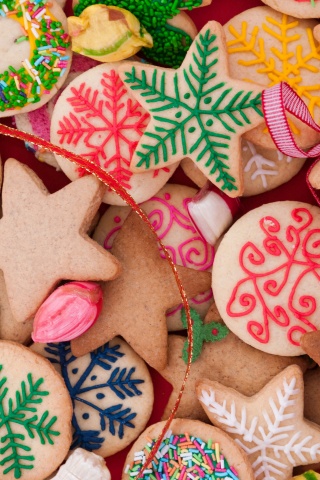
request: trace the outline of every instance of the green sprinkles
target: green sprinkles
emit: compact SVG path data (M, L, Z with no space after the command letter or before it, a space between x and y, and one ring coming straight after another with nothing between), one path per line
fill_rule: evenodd
M239 480L236 470L229 464L220 451L220 445L211 441L205 442L198 438L187 434L181 435L173 435L170 430L161 444L157 453L150 466L146 468L141 479L148 480L193 480L197 479L212 480L217 480L220 478L227 480ZM155 440L150 441L143 450L135 453L133 462L126 467L126 472L130 478L134 479L140 472L155 443Z
M42 95L50 93L53 87L64 74L71 59L66 51L70 44L68 35L64 30L61 23L51 16L45 1L0 0L0 11L5 12L6 15L20 23L22 32L21 36L16 39L16 44L25 41L30 41L31 58L22 60L22 67L18 69L9 66L7 70L0 74L0 111L22 108L26 105L39 102Z
M202 4L202 0L161 0L98 0L80 0L74 9L74 15L79 16L85 8L96 3L123 8L134 14L138 19L143 27L149 32L153 39L154 43L153 49L143 48L142 52L145 58L151 61L175 68L180 66L192 42L191 37L185 32L168 24L167 20L171 19L180 12L180 8L192 9L198 7Z

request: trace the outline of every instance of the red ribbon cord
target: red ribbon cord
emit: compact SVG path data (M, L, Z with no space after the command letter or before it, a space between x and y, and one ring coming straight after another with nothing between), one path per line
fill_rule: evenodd
M306 105L293 89L286 82L282 82L272 87L267 89L262 92L262 106L267 127L272 138L277 148L283 153L288 156L301 158L306 157L310 157L315 158L320 156L320 143L306 151L299 148L293 136L286 114L288 112L315 131L320 133L320 127L313 119ZM318 158L311 166L307 173L306 181L309 188L318 205L320 205L320 200L314 188L311 184L309 178L311 171L320 159Z
M174 263L167 249L158 236L153 226L145 213L126 190L122 187L120 183L98 165L91 161L69 151L31 134L8 127L0 123L0 134L34 144L55 154L60 155L94 175L107 186L119 195L140 217L149 227L162 249L174 275L179 290L183 305L186 311L188 332L188 360L184 378L177 399L169 417L161 433L151 451L144 465L135 480L141 479L144 471L150 464L154 458L165 436L176 413L180 403L190 371L192 358L193 342L193 328L189 305L186 293L181 280Z

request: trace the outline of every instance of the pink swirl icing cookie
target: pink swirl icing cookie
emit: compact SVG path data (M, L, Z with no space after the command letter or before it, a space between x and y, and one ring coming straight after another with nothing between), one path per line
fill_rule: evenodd
M319 329L320 307L319 295L320 277L320 211L318 207L299 202L277 202L264 205L246 214L232 226L223 239L216 254L212 286L217 307L227 326L242 340L260 350L274 354L290 356L300 355L304 353L300 345L300 337L304 333Z
M181 185L167 184L152 198L141 205L146 212L159 237L163 241L170 253L175 264L202 271L211 270L214 256L214 250L201 236L197 231L191 220L187 210L187 204L196 193L195 189ZM115 237L131 210L127 207L114 207L107 210L95 231L93 238L107 249L111 248ZM212 302L212 294L211 290L191 299L191 306L204 316ZM167 313L168 326L170 330L181 329L181 304Z
M98 66L74 79L59 97L53 112L51 127L51 141L93 161L110 173L129 192L136 202L140 203L148 199L153 195L166 183L177 167L177 164L157 171L135 174L129 168L131 159L137 145L149 121L149 115L138 103L130 97L117 72L119 64L108 63ZM56 155L59 166L70 179L74 180L85 173L65 159ZM104 197L104 202L114 205L125 205L124 201L112 191L107 191Z

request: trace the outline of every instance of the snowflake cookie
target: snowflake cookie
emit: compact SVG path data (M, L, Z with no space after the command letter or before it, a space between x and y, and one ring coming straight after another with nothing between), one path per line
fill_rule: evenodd
M223 29L219 23L213 21L207 23L198 35L191 46L181 67L177 70L160 68L155 66L124 62L119 68L121 78L135 97L151 115L151 119L133 155L131 166L136 171L146 171L166 167L186 157L191 158L212 183L232 197L240 196L243 190L239 138L247 131L263 123L261 100L262 86L233 79L229 75Z
M214 257L214 250L197 231L188 213L187 205L197 192L194 188L175 184L167 184L155 195L140 205L148 216L160 239L169 251L175 264L201 271L211 271ZM121 207L111 206L101 218L92 238L109 251L112 247L114 240L131 210L129 207ZM189 300L192 307L204 317L213 300L211 289ZM182 329L181 318L181 311L182 307L181 303L167 312L167 324L169 330L178 330ZM164 255L160 247L160 254L163 259Z
M48 358L63 378L71 398L73 409L72 423L73 429L73 436L72 449L79 447L92 451L104 457L109 456L123 449L139 435L144 428L150 416L153 405L153 387L151 377L145 364L131 348L120 338L116 338L96 350L82 357L76 357L72 355L69 342L42 344L33 344L32 349Z
M254 480L253 470L246 455L237 445L230 436L221 430L212 426L198 421L183 419L174 419L170 425L170 429L166 434L159 448L156 458L147 468L141 478L145 480L158 478L174 479L224 478L228 480ZM165 422L160 422L147 428L132 447L126 459L122 480L134 479L145 463L155 442L165 427Z
M133 173L130 169L131 158L141 137L149 122L149 115L141 105L130 97L118 74L119 63L102 64L91 69L79 76L70 83L60 96L54 108L51 124L51 141L94 162L109 173L127 190L137 203L145 201L157 192L167 181L174 172L178 164L169 167L165 167L159 171L143 173ZM66 175L72 180L84 175L84 171L68 160L63 157L56 155L57 162ZM117 205L127 205L114 191L107 190L104 196L104 202Z
M304 419L303 412L303 397L304 389L302 372L298 366L292 365L279 374L272 380L258 393L251 397L245 397L232 388L228 388L218 383L205 380L198 381L197 392L200 401L211 422L229 434L247 454L251 463L256 480L288 480L292 478L293 467L300 465L307 465L320 461L320 427L315 424Z
M49 362L26 347L12 342L0 341L0 415L1 421L0 478L6 480L20 479L25 480L42 480L56 470L63 461L69 450L71 442L71 425L72 407L67 390L61 378Z
M319 292L319 267L320 215L319 208L305 203L284 201L266 204L247 213L231 227L223 239L216 254L212 285L215 300L219 311L227 326L244 341L258 349L273 354L296 356L305 353L300 345L300 338L302 334L319 328L320 309Z
M282 81L288 83L305 102L316 122L320 122L320 84L319 80L320 70L320 47L313 35L313 29L317 24L317 20L300 20L275 11L268 7L255 7L237 15L224 25L224 30L226 35L230 73L233 77L243 81L247 81L249 86L254 82L267 87L273 86ZM314 131L310 132L310 128L290 116L290 123L296 140L301 148L311 146L319 141L319 134ZM264 123L263 124L257 128L247 133L246 138L254 143L274 149L274 144Z
M320 18L320 4L319 0L262 0L262 2L276 10L285 14L291 15L297 18Z

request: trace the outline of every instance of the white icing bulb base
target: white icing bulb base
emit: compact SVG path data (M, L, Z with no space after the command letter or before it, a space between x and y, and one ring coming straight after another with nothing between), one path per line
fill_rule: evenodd
M61 466L57 474L51 480L86 480L90 479L95 480L111 480L111 476L103 458L93 453L80 448L77 448L70 456L65 464Z

